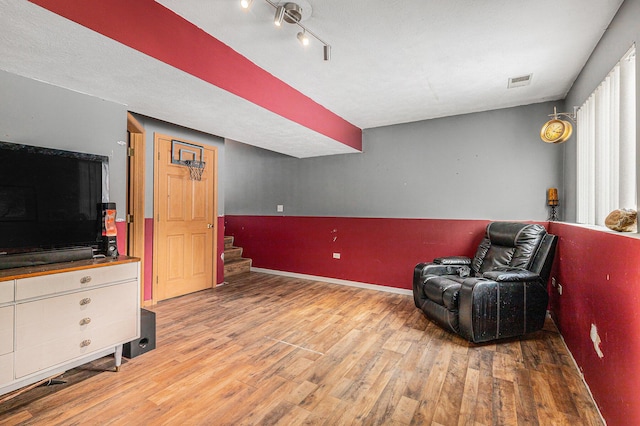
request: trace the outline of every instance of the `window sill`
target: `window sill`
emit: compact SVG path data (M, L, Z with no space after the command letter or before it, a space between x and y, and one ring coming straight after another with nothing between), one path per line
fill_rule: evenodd
M620 236L635 239L640 239L640 233L636 232L622 232L614 231L604 226L592 225L574 223L562 222L548 222L551 223L557 223L559 224L587 229Z

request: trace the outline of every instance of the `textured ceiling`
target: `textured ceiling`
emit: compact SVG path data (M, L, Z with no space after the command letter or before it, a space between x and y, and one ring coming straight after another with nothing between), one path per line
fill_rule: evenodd
M503 0L481 1L371 0L367 1L319 0L299 1L312 11L303 23L332 46L332 61L322 61L322 47L314 38L306 49L294 37L299 30L295 25L273 26L273 8L263 0L255 0L250 11L241 10L238 0L157 0L164 5L324 107L361 129L560 99L564 97L623 0L543 0L532 2ZM0 0L0 69L127 105L132 111L185 126L298 157L357 152L350 147L179 70L23 0ZM532 85L507 90L507 78L533 73Z

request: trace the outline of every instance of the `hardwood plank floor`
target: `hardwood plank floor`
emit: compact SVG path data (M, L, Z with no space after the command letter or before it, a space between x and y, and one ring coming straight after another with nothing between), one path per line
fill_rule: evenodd
M544 329L525 338L477 346L445 331L427 320L408 296L253 272L232 278L227 285L162 302L155 307L157 326L157 349L125 361L119 374L112 371L113 359L109 356L65 373L68 384L35 388L0 405L0 424L82 425L86 424L291 425L602 425L599 414L553 323L549 319Z

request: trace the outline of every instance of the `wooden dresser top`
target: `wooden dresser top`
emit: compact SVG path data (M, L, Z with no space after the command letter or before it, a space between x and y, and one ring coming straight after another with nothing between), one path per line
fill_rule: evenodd
M101 267L125 263L138 262L139 258L124 256L119 256L115 258L110 257L73 261L38 265L0 270L0 281L4 281L63 272Z

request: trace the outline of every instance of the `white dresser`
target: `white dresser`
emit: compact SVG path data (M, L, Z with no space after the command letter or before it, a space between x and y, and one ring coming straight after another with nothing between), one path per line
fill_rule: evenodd
M114 352L116 371L121 364L122 344L139 338L140 302L139 263L137 259L124 257L72 262L0 271L0 395L54 375Z

